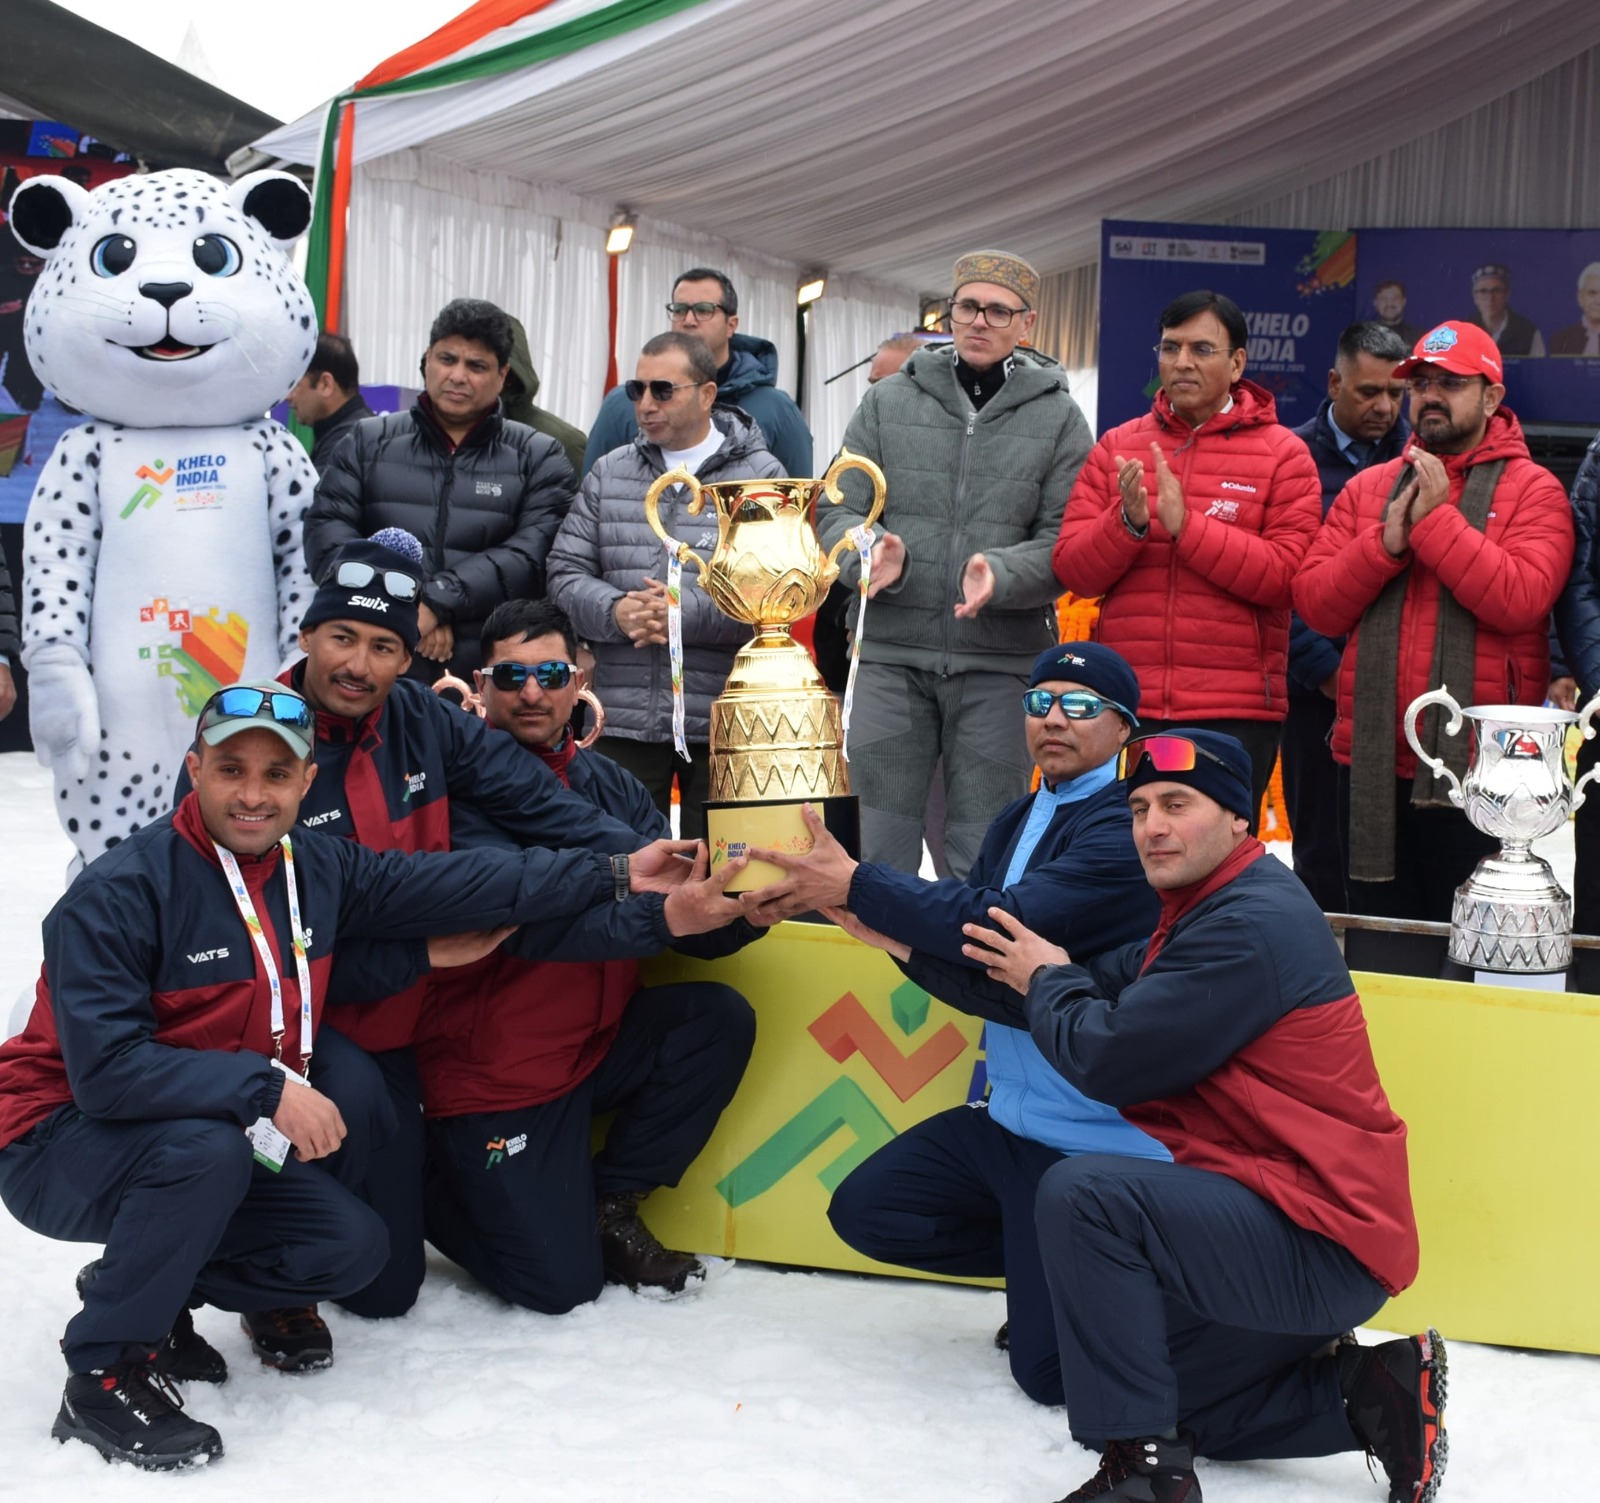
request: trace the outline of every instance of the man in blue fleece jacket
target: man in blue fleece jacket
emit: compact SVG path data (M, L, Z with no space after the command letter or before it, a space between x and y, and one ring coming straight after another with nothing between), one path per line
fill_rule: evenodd
M821 907L853 933L892 954L909 978L952 1006L986 1020L987 1099L940 1113L900 1135L859 1166L836 1190L828 1215L841 1238L867 1256L937 1274L1007 1279L1009 1361L1019 1387L1042 1404L1063 1401L1056 1337L1034 1223L1034 1197L1044 1173L1068 1154L1096 1153L1168 1160L1168 1151L1109 1108L1084 1097L1046 1062L1027 1032L1018 997L962 955L963 924L989 921L989 908L999 905L1036 931L1073 936L1086 951L1106 950L1149 934L1158 906L1137 859L1125 797L1115 779L1116 755L1135 725L1140 688L1132 669L1116 651L1091 642L1051 646L1037 658L1023 700L1029 749L1042 774L1040 789L1010 804L993 822L967 878L930 881L885 866L855 863L820 827L814 851L802 858L761 853L789 871L788 881L765 890L751 907L765 918Z

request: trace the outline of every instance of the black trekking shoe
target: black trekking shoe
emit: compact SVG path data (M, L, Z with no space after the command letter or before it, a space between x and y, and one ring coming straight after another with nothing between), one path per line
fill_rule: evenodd
M1094 1499L1120 1500L1124 1503L1201 1503L1201 1489L1193 1468L1193 1449L1190 1439L1170 1441L1154 1437L1112 1441L1107 1444L1097 1473L1059 1503L1078 1503Z
M1337 1354L1340 1387L1351 1428L1368 1452L1383 1468L1389 1480L1389 1503L1431 1503L1438 1491L1447 1462L1448 1444L1442 1423L1447 1384L1447 1352L1438 1332L1430 1328L1419 1336L1394 1340L1370 1347L1344 1346Z
M994 1344L997 1349L1003 1352L1008 1352L1010 1347L1009 1326L1008 1320L997 1329L994 1339Z
M181 1309L171 1330L157 1348L156 1365L160 1375L174 1382L202 1382L220 1384L227 1380L228 1370L224 1356L196 1331L190 1309ZM97 1259L82 1268L76 1276L75 1286L81 1300L98 1272L101 1262Z
M75 1438L91 1445L108 1461L125 1461L148 1470L169 1470L201 1466L223 1455L223 1445L217 1429L183 1415L181 1396L157 1370L157 1353L144 1348L128 1347L122 1360L104 1369L69 1376L52 1433L62 1443Z
M326 1369L334 1364L331 1333L319 1314L316 1305L275 1309L241 1315L241 1327L250 1338L252 1350L263 1364L288 1373L302 1373Z
M675 1295L705 1282L706 1266L694 1256L665 1248L641 1220L638 1209L645 1192L629 1192L603 1196L598 1209L598 1226L605 1277L608 1282L622 1284L633 1290Z

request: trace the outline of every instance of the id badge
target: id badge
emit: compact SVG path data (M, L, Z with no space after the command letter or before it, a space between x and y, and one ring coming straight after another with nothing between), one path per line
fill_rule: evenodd
M252 1145L255 1160L275 1173L280 1171L292 1147L291 1140L276 1128L270 1117L260 1117L245 1132Z

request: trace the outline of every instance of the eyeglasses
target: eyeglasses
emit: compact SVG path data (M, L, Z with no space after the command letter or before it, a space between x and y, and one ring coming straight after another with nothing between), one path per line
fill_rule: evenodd
M675 392L709 383L699 382L673 383L664 379L645 381L630 379L623 384L626 397L631 402L636 403L640 401L647 391L656 402L665 404L671 401Z
M243 686L231 686L214 693L203 707L196 731L201 733L225 722L256 719L268 720L297 731L310 740L314 734L314 715L306 700L291 691L273 692Z
M1035 688L1024 692L1022 699L1025 712L1029 717L1042 719L1048 716L1054 705L1059 704L1064 716L1070 720L1085 720L1095 718L1107 708L1114 709L1131 722L1136 722L1133 714L1122 704L1087 691L1075 690L1054 693L1045 689Z
M1204 757L1238 778L1239 773L1224 760L1185 737L1167 734L1156 734L1129 742L1118 754L1117 778L1126 780L1137 772L1145 758L1158 772L1186 772L1195 769L1197 756Z
M709 319L715 312L732 313L725 305L717 302L691 302L673 301L664 306L673 318L681 318L691 313L699 320Z
M1445 396L1459 393L1483 378L1449 373L1428 374L1419 372L1407 376L1404 383L1413 395L1424 395L1433 387L1437 387Z
M486 671L495 689L507 692L521 691L530 675L539 688L548 691L567 688L578 665L558 660L551 660L531 665L515 662L498 662Z
M411 601L417 599L420 592L420 582L412 576L395 570L382 570L366 562L348 561L338 565L333 581L342 588L359 588L368 586L381 579L381 587L391 598L401 601Z
M1186 348L1198 360L1207 360L1217 356L1231 354L1236 347L1232 346L1217 346L1207 341L1194 342L1186 344L1173 340L1161 340L1153 349L1160 360L1173 361L1179 358Z
M1027 307L1015 308L996 303L982 304L972 299L948 300L946 306L952 322L963 325L971 325L981 313L987 325L993 328L1003 328L1008 326L1014 317L1024 315L1030 311Z

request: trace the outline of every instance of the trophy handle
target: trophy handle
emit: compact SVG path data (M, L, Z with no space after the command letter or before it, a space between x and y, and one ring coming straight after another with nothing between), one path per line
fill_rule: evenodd
M659 518L659 502L663 494L674 485L686 485L692 494L686 510L692 515L699 515L704 507L704 488L695 475L685 468L679 467L664 473L651 484L645 496L644 509L647 522L656 535L674 554L682 565L692 562L697 566L702 585L707 565L692 548L667 533ZM723 545L728 520L718 509L718 550Z
M1450 786L1449 798L1458 807L1464 806L1464 795L1460 781L1441 759L1429 754L1423 749L1416 731L1416 720L1420 712L1430 705L1437 704L1450 709L1451 717L1445 728L1445 733L1453 736L1459 732L1463 722L1462 709L1449 693L1446 686L1442 685L1437 689L1426 693L1413 700L1406 710L1404 728L1407 741L1418 758L1431 769L1435 777L1446 780Z
M1593 722L1594 718L1600 711L1600 693L1597 693L1580 712L1577 724L1585 740L1592 740L1597 733ZM1570 806L1575 810L1582 806L1586 796L1583 791L1588 784L1600 776L1600 763L1598 763L1576 781Z
M873 500L863 524L870 527L880 518L886 494L886 481L882 471L874 462L843 447L823 479L824 494L830 503L836 505L844 499L837 483L838 477L849 470L861 470L870 477L874 490ZM825 569L832 575L836 575L840 556L853 546L847 534L837 542L827 556Z
M586 749L595 743L603 734L606 721L606 715L603 705L595 693L586 687L578 691L577 698L590 706L593 713L593 723L587 734L577 742L578 749Z

